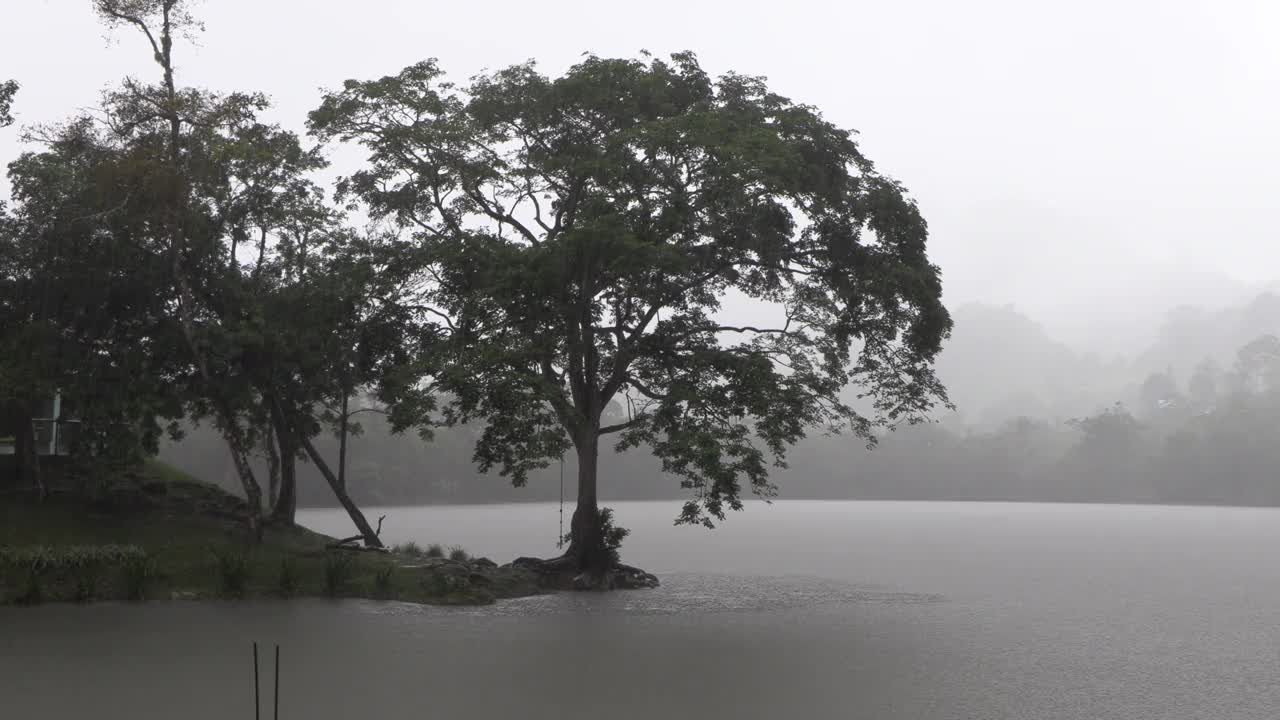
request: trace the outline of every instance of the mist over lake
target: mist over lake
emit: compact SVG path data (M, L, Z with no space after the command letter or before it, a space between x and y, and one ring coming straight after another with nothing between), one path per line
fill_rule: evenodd
M686 717L921 719L1265 718L1280 700L1275 662L1280 630L1280 566L1272 560L1280 535L1280 510L1192 507L947 503L795 502L750 506L714 532L669 526L675 503L617 503L618 519L636 530L628 557L659 573L663 586L650 592L554 595L455 609L360 601L324 601L68 606L0 610L0 676L7 712L17 717L248 717L252 709L250 641L282 644L282 718L433 717L625 718ZM502 562L512 553L554 545L558 506L526 503L518 506L370 509L372 515L388 514L384 532L395 541L453 541ZM299 519L312 528L337 532L344 527L341 512L307 511ZM587 683L566 688L563 671L572 666Z
M1280 164L1280 4L1253 0L780 2L649 0L644 3L186 0L8 0L0 21L0 720L435 720L1223 720L1280 718L1280 246L1274 239Z

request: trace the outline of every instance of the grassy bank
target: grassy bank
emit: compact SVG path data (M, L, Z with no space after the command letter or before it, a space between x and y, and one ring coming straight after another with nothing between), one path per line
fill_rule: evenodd
M247 543L243 501L164 465L151 462L133 476L89 490L55 493L41 503L23 494L0 494L0 604L66 601L292 597L368 598L435 604L476 604L538 592L537 580L527 571L467 558L429 558L415 548L385 554L326 549L333 539L302 528L267 528L262 544Z

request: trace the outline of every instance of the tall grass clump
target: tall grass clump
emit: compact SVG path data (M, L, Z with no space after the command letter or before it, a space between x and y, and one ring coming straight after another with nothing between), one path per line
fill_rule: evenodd
M102 553L96 552L91 549L77 548L70 556L68 566L73 579L74 593L74 600L78 602L91 602L96 598L101 570L107 560Z
M469 554L461 547L456 545L449 548L449 559L458 562L467 562L470 558Z
M14 601L20 604L38 604L45 599L44 581L48 572L58 565L58 554L50 548L41 546L27 548L6 550L0 560L6 575L17 580L22 588L18 595L14 597Z
M126 598L131 601L141 601L146 599L147 588L157 574L157 568L154 560L141 551L124 558L121 564L122 577Z
M248 552L240 548L234 547L214 549L214 554L221 592L228 597L243 598L247 590L251 567L251 558Z
M123 566L133 558L143 555L141 548L129 545L96 545L58 548L39 546L16 548L0 548L0 575L22 588L12 601L25 604L35 604L48 599L46 588L50 576L56 574L57 579L70 581L72 588L72 598L83 603L97 598L102 569L108 566Z
M392 596L393 590L393 579L396 566L389 564L379 566L375 573L373 590L375 598L381 600L387 600Z
M413 557L422 557L425 551L415 542L411 541L407 543L397 545L393 547L393 552L399 554L407 555Z
M340 551L326 553L324 572L325 591L331 597L338 597L348 588L353 572L354 561L350 555Z
M285 557L281 559L277 588L281 596L286 597L290 597L296 594L300 585L300 576L295 561L289 557Z

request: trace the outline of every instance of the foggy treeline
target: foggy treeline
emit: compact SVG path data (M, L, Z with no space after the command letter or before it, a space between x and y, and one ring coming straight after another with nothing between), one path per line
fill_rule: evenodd
M1158 325L1133 329L1136 353L1084 353L1054 339L1038 322L1013 308L971 304L955 308L955 330L939 361L938 370L957 409L935 413L935 422L883 432L874 450L848 436L810 436L790 453L790 467L774 474L780 498L907 499L1279 504L1280 354L1280 296L1267 292L1240 303L1216 308L1187 305L1170 310ZM513 488L504 477L478 474L470 458L478 428L442 429L428 442L413 434L392 435L380 414L362 413L361 434L350 440L350 487L357 501L378 504L487 502L558 499L560 492L560 464L532 474L527 487ZM661 464L642 450L602 455L602 485L617 499L679 498L685 495L674 477L655 483ZM181 443L165 446L161 458L234 491L238 483L224 446L209 428L195 427ZM322 479L312 466L300 465L299 502L313 506L333 503ZM563 462L571 499L576 468L571 452ZM326 434L317 441L337 445Z

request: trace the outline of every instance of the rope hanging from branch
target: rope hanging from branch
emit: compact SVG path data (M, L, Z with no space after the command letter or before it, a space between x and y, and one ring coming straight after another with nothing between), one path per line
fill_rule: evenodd
M563 453L560 459L560 494L559 517L559 532L557 540L557 549L563 548L564 544L564 471Z

